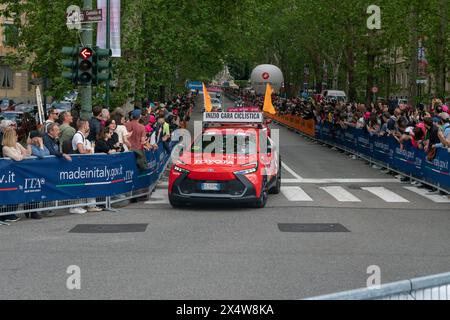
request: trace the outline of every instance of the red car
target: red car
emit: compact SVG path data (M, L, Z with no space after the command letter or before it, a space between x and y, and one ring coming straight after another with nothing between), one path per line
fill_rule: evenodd
M265 207L269 194L279 194L281 186L281 160L278 153L277 148L272 140L268 135L267 128L263 124L263 117L260 113L261 120L258 124L246 123L221 123L209 126L195 140L189 148L183 152L171 169L169 181L169 201L174 208L190 204L208 203L249 204L257 208Z

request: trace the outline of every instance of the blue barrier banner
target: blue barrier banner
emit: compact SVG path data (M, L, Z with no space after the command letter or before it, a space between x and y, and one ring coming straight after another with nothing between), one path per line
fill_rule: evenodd
M422 170L421 162L418 162L418 165L416 165L416 150L412 147L410 143L403 145L403 149L395 140L391 145L394 151L392 165L392 167L409 175L412 175Z
M361 131L356 135L357 139L356 138L357 144L357 148L359 152L368 157L372 156L373 154L373 141L371 144L371 139L370 135L362 130L358 130ZM359 129L354 129L357 130Z
M316 134L318 138L329 143L337 144L345 147L355 152L371 158L381 163L389 165L390 167L406 174L439 186L450 191L450 169L449 165L450 159L450 153L445 149L439 149L435 158L432 162L428 161L424 151L414 148L409 142L404 144L403 147L392 137L384 137L372 136L367 132L363 130L349 127L348 129L335 129L333 125L328 123L316 124Z
M434 183L439 183L443 187L450 189L450 169L449 171L450 153L445 149L440 149L437 153L436 158L431 162L427 160L425 154L423 152L423 161L422 163L423 177L426 181Z
M355 134L355 129L351 128L346 129L348 130L342 130L344 133L344 140L343 142L345 147L346 147L351 150L356 150L357 140L357 138Z
M322 140L322 126L316 124L315 129L315 137L318 139Z
M333 134L332 133L332 129L330 125L323 125L321 129L321 139L330 142L334 142Z
M393 160L394 155L394 151L392 143L392 139L385 137L379 137L377 138L373 138L373 157L379 161L379 162L386 163L391 163Z
M49 157L41 160L37 159L28 159L20 162L4 159L0 159L0 205L11 205L36 202L62 200L71 200L112 196L148 187L155 183L169 158L169 156L162 146L160 149L154 152L146 152L149 167L145 170L139 170L136 164L136 157L133 152L113 154L109 155L98 154L85 156L81 155L72 155L72 162L67 161L53 157Z
M336 144L343 146L345 145L345 134L344 130L340 129L336 131L336 140L335 138Z

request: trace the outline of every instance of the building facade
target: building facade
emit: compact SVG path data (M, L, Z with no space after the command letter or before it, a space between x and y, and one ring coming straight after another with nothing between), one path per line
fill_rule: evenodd
M17 30L12 22L0 16L0 99L11 99L18 103L22 102L25 103L35 103L36 99L35 94L35 86L31 85L30 82L32 75L29 70L16 70L7 64L5 57L9 54L14 52L16 44L16 39ZM2 10L1 5L0 10Z

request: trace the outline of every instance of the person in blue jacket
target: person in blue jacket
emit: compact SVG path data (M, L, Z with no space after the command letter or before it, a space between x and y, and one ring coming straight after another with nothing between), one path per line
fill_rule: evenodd
M50 156L50 152L46 146L44 145L43 138L43 134L42 134L38 131L33 131L31 132L30 132L28 144L29 153L31 153L31 156L34 156L40 159L42 159L46 157L46 156Z

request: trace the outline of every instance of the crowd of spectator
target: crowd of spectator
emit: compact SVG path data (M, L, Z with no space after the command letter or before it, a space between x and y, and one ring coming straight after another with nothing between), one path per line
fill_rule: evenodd
M142 105L127 113L121 108L117 108L112 111L97 105L93 108L91 119L87 120L76 119L73 114L79 115L79 110L65 111L60 113L56 108L48 110L46 121L35 130L29 132L26 143L18 142L17 124L9 120L2 120L0 124L0 158L9 158L14 161L22 161L29 157L35 157L42 159L48 156L55 156L66 161L72 161L72 156L79 154L92 154L96 153L109 154L131 151L135 152L139 169L148 168L144 151L149 150L155 150L163 146L169 153L175 142L171 141L172 134L176 129L185 127L190 118L191 111L194 106L194 98L190 93L188 95L178 95L165 103L145 101ZM83 214L87 212L100 212L103 208L92 206L85 209L81 208L72 208L69 213L78 214ZM14 222L21 219L15 215L0 217L0 221ZM41 219L41 214L33 213L25 216L34 219Z
M344 129L351 127L366 130L370 135L394 137L403 148L405 143L411 143L413 147L421 149L427 153L431 161L434 157L438 148L446 148L450 151L450 108L439 99L434 99L429 105L419 104L414 107L406 104L392 105L381 102L368 105L361 103L348 103L332 101L319 101L313 98L307 99L301 98L285 99L274 95L273 103L279 115L288 115L299 116L305 119L313 119L318 123L328 122L338 128ZM246 105L253 105L262 108L264 103L264 97L253 95L243 95L242 99Z

